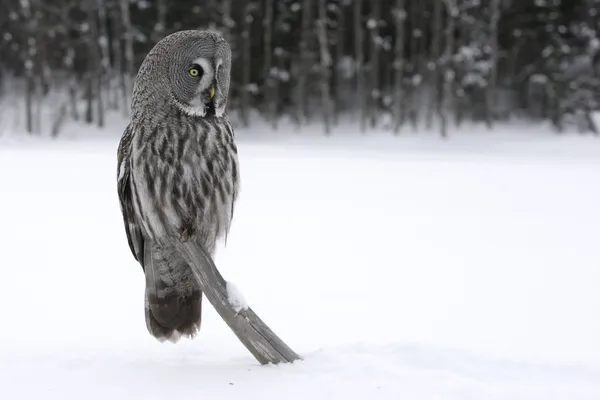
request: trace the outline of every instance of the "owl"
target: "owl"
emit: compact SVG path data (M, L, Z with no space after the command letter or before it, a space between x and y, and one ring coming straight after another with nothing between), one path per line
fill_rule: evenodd
M228 234L239 189L239 170L234 131L226 112L231 70L231 50L226 40L215 32L189 30L174 33L160 40L142 62L134 83L129 120L118 146L117 155L117 189L128 244L133 256L142 267L145 277L145 321L149 333L160 341L177 342L182 336L193 338L200 330L202 297L201 287L190 267L175 249L175 240L193 240L213 257L216 244Z

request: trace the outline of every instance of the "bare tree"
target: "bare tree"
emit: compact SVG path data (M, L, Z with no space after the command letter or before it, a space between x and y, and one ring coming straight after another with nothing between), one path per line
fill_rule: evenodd
M486 92L486 121L489 129L492 127L496 105L496 101L498 58L498 23L500 16L500 0L490 0L491 13L490 28L490 42L491 58L490 75L487 83Z
M85 122L92 123L94 119L94 113L93 108L95 99L98 107L96 112L97 122L100 127L103 123L102 97L100 57L98 28L97 17L97 12L94 0L86 0L87 24L86 40L87 48L87 56L86 58L87 68L85 80L86 80L86 103Z
M100 59L99 68L97 74L97 104L98 126L103 127L105 123L105 103L108 97L108 88L109 90L108 80L110 67L108 30L107 25L107 15L106 0L96 0L97 11L98 15L97 28L97 43L100 53Z
M252 0L246 0L244 18L242 28L242 53L243 51L242 60L243 67L242 74L242 88L240 113L243 125L248 127L249 123L249 119L251 80L251 65L252 61L251 48L251 29L254 18L252 13L253 9Z
M224 30L223 34L228 41L232 41L233 40L231 36L231 31L235 26L235 22L232 18L232 10L231 8L232 4L232 0L221 0L222 24L222 29Z
M37 54L37 42L35 33L38 29L37 22L33 15L31 0L22 0L20 4L26 32L26 41L27 45L24 51L24 56L23 60L25 75L25 97L26 129L28 133L33 133L33 94L35 82L34 61Z
M404 118L404 107L403 90L404 56L405 26L404 28L406 17L405 0L396 0L396 7L394 11L394 15L396 32L394 55L395 53L394 64L394 121L394 132L398 134Z
M339 69L343 60L345 55L345 50L346 24L345 20L346 0L339 0L337 7L335 56L334 66ZM344 96L343 77L339 70L338 73L333 75L334 91L335 89L334 99L332 102L334 123L338 124L341 108L340 104Z
M110 80L110 99L109 103L111 108L118 111L121 108L124 113L127 106L126 104L121 105L122 95L118 92L122 90L123 72L123 52L121 39L122 35L122 22L120 16L120 11L119 7L110 7L109 12L110 24L112 28L109 35L112 49L112 66Z
M50 84L50 74L47 61L48 59L47 54L44 54L46 49L45 42L46 39L42 27L44 23L41 4L39 0L29 0L33 6L33 16L32 20L35 26L34 30L31 32L31 36L35 38L36 47L35 45L34 66L35 66L34 73L35 77L34 90L35 95L34 98L34 131L38 133L42 133L42 118L45 95Z
M62 64L66 77L66 85L68 93L68 100L71 118L75 120L79 120L79 113L77 103L77 73L74 60L76 55L75 42L69 35L65 35L65 41L64 45L65 49L65 53L62 59ZM70 10L71 12L74 3L69 0L63 0L60 7L56 7L56 16L65 29L73 28L73 23L69 16Z
M312 17L312 0L303 0L302 7L302 24L300 44L300 57L297 87L297 115L299 126L301 126L305 124L308 117L307 108L307 93L306 89L311 65L310 64L310 50L309 45L311 37Z
M331 66L332 62L329 47L327 29L327 0L319 0L318 7L318 18L317 25L319 42L320 56L321 82L321 90L322 108L325 128L325 132L328 136L331 132L332 108L331 104L330 85Z
M233 29L235 28L236 24L232 17L232 0L221 0L221 32L223 36L230 44L233 54L236 49L236 37L232 33Z
M263 22L264 36L264 68L263 73L265 88L265 93L267 112L267 118L270 122L273 129L276 129L277 125L277 100L275 97L275 82L273 70L273 48L272 44L273 24L273 17L274 7L273 0L265 0L265 9Z
M381 1L373 1L371 4L371 15L367 25L370 32L370 75L369 112L370 122L372 129L376 126L378 118L379 100L380 102L381 92L379 84L379 77L380 73L379 68L379 52L382 39L379 35L379 30L381 14Z
M421 14L421 2L414 1L409 4L410 16L410 33L409 50L410 56L409 60L410 76L408 109L409 119L414 129L416 129L418 125L418 121L419 113L418 109L420 105L419 98L419 92L421 81L421 77L419 73L420 64L419 43L420 43L421 31L419 26L419 22Z
M0 100L2 100L2 97L6 95L6 89L7 73L3 63L0 60Z
M452 64L452 57L454 53L454 39L455 19L458 15L458 10L456 4L456 0L444 0L448 14L445 34L446 40L446 44L444 58L445 65L444 74L443 98L441 118L441 136L445 138L448 136L447 129L447 114L449 111L452 100L452 86L454 78L454 72Z
M130 16L130 5L129 0L120 0L121 20L122 31L125 42L124 51L124 64L125 70L122 76L122 88L124 108L126 115L129 114L129 105L130 101L129 98L133 88L134 65L133 32L133 28Z
M157 42L165 36L166 32L166 27L167 5L167 0L156 0L157 14L157 18L153 33L154 33L154 42Z
M364 36L362 15L362 4L363 6L362 0L354 0L354 22L356 75L356 98L358 99L359 117L359 124L361 132L365 133L367 120L365 84L364 65Z
M431 129L435 113L440 113L441 109L441 104L440 100L442 96L440 92L440 86L441 77L439 67L441 52L441 37L443 33L442 20L442 0L434 0L433 17L433 27L430 59L428 65L432 78L432 90L429 98L426 121L426 125L427 129Z

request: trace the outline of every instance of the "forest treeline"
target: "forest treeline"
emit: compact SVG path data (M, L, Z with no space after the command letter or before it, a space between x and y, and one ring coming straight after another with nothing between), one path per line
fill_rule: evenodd
M450 124L460 125L464 121L481 121L492 127L495 122L515 117L551 122L559 131L574 123L581 131L598 132L591 115L600 105L600 0L200 0L0 0L0 100L5 104L18 102L26 130L33 133L49 130L56 136L69 118L103 126L109 112L127 113L133 78L147 51L166 34L183 29L211 29L220 31L229 41L234 55L229 107L244 125L252 124L251 115L258 113L276 129L283 117L301 126L319 120L327 133L342 118L353 118L363 131L381 127L399 134L404 129L436 127L445 136ZM50 103L49 118L41 118Z

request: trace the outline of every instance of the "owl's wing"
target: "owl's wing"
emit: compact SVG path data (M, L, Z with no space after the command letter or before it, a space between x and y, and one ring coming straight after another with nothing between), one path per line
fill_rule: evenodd
M117 172L117 185L119 200L129 246L134 258L143 266L144 239L141 230L140 225L136 219L133 207L130 179L130 166L131 148L133 136L133 129L128 125L119 143L117 154L118 165Z

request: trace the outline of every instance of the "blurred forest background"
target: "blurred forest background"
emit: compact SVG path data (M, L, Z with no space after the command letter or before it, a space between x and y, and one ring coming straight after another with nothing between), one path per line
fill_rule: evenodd
M233 54L233 72L229 108L241 125L251 125L258 114L275 129L284 118L300 126L318 122L327 134L341 119L350 118L364 131L384 128L396 133L415 128L437 129L444 136L451 124L459 125L466 121L481 121L489 126L513 118L551 122L558 132L571 124L583 132L598 132L591 116L600 106L600 0L202 0L0 0L0 120L7 117L7 109L17 110L26 132L58 134L72 119L102 127L110 113L127 114L133 78L147 51L166 34L183 29L212 29L220 31L231 43Z

